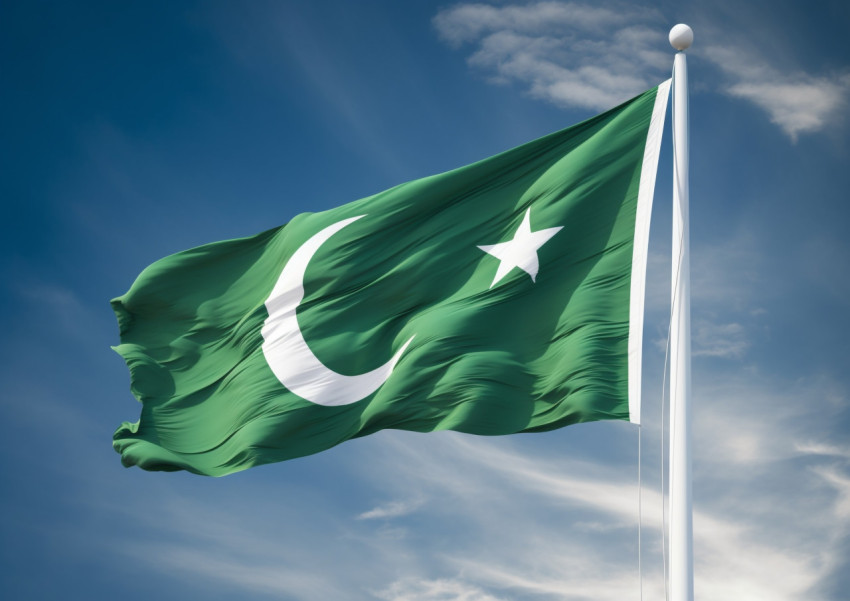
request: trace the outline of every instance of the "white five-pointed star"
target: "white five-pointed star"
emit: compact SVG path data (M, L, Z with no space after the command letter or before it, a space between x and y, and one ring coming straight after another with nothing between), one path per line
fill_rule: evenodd
M530 226L530 207L525 214L523 220L516 231L512 240L494 245L477 246L482 250L499 259L500 263L490 289L494 286L515 267L519 267L531 276L532 281L536 281L539 265L537 253L538 249L557 233L563 226L555 227L533 232Z

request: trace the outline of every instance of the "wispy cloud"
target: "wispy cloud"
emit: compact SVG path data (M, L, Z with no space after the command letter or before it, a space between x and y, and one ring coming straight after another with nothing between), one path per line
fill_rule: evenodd
M396 501L379 506L358 515L357 519L363 520L395 518L410 514L423 505L424 501L417 499L416 500Z
M767 63L760 55L733 42L725 45L710 45L703 54L721 69L727 79L724 88L726 94L749 101L767 113L771 121L778 126L795 142L801 134L819 132L842 117L847 107L850 90L850 74L821 75L799 72L787 72Z
M724 358L741 358L750 343L745 339L745 327L739 323L718 324L702 320L695 323L693 339L696 344L693 352L693 356L704 356Z
M386 601L500 601L501 598L494 597L478 587L457 579L407 579L394 582L388 587L375 593L377 597Z
M652 9L626 5L606 7L567 2L539 2L531 4L499 6L477 3L460 4L440 11L433 22L441 37L452 46L472 45L474 51L468 59L469 65L486 73L494 83L521 83L532 96L561 106L597 109L609 108L659 82L669 67L670 57L657 49L663 47L663 32L649 25L658 19L658 13Z
M846 447L832 444L825 444L821 442L808 441L806 442L799 442L795 444L795 449L802 454L808 454L842 458L850 460L850 447Z

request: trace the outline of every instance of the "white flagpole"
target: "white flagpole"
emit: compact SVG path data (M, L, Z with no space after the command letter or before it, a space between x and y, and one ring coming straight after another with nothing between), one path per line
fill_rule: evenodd
M693 601L693 536L692 527L691 436L690 269L689 260L689 142L687 64L684 52L693 42L693 31L687 25L679 24L670 29L669 42L678 51L674 58L673 85L672 128L674 145L673 186L673 235L670 394L669 541L670 556L669 589L671 601Z

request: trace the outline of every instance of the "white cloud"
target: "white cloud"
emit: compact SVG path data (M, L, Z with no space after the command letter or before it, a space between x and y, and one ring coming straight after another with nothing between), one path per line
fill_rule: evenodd
M741 358L750 344L745 339L745 327L739 323L718 324L703 320L699 320L694 323L693 343L694 341L693 357L704 356L724 358Z
M540 547L541 553L531 561L527 549L517 559L517 563L495 563L489 558L482 560L464 557L456 560L467 576L494 588L506 591L507 598L515 598L516 593L525 598L546 598L579 601L616 601L637 597L637 580L634 566L613 566L598 555L592 547L572 544L553 544ZM660 592L659 581L647 587Z
M629 22L629 17L634 11L618 12L610 9L568 2L549 1L523 5L511 5L498 7L481 3L467 3L443 10L434 18L434 23L443 37L452 44L458 45L462 43L474 41L490 32L508 30L524 33L541 34L539 33L558 34L569 28L597 31L604 27L620 26Z
M376 593L377 597L386 601L500 601L500 599L489 594L480 588L457 579L437 579L433 580L419 579L406 579L394 582L387 588Z
M417 500L397 501L391 502L362 513L357 516L357 519L363 520L378 519L383 519L399 517L410 514L422 506L423 501L418 499Z
M646 25L658 19L657 13L651 9L629 6L600 7L568 2L540 2L526 5L493 6L485 4L462 4L440 11L434 19L434 24L443 39L453 46L472 44L475 48L469 59L470 65L489 74L494 83L517 82L526 86L530 95L560 106L599 109L609 108L660 82L670 67L670 56L656 49L663 46L663 31Z
M769 64L757 53L733 43L709 46L703 54L725 73L728 79L724 90L728 94L751 102L766 112L773 123L777 125L794 141L802 134L821 131L841 117L847 106L848 93L850 89L850 74L829 76L781 70Z
M799 442L795 444L795 449L802 454L808 454L837 457L850 460L850 448L831 444L826 444L819 442L810 441L806 442Z

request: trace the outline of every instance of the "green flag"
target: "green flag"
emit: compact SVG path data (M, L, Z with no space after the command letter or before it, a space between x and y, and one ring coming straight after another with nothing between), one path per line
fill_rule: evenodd
M166 257L145 269L125 295L111 301L121 329L118 350L129 366L132 392L143 405L139 422L121 424L113 438L124 464L151 470L187 470L216 477L258 465L320 452L346 440L388 428L421 431L450 429L484 436L548 430L579 422L606 419L639 420L640 360L645 271L651 205L669 81L616 108L580 124L471 165L409 183L326 212L299 215L287 224L252 237L211 244Z

